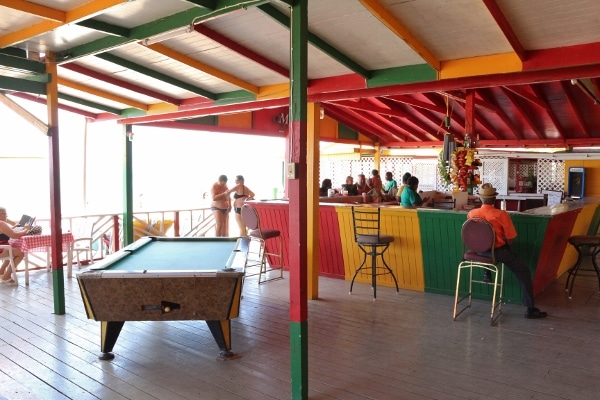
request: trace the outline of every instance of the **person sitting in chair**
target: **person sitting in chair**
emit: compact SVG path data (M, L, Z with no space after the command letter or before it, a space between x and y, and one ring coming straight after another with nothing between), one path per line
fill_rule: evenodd
M535 307L534 302L533 286L531 274L528 265L519 259L516 254L510 249L510 245L517 235L516 230L509 215L506 211L498 209L494 207L497 194L496 190L491 183L484 183L479 190L479 196L482 202L481 208L471 210L466 217L469 219L477 217L487 220L492 226L495 232L495 247L494 252L496 261L504 263L509 270L513 273L520 283L523 298L523 302L527 308L525 315L526 318L533 319L545 318L548 314ZM483 280L491 282L491 273L487 271L488 276L484 276ZM491 256L491 252L481 255Z
M7 212L4 207L0 207L0 245L7 245L10 238L11 239L16 239L26 235L29 229L28 224L24 227L25 229L16 230L13 226L15 224L9 224L7 218ZM7 283L14 285L16 282L12 277L12 269L11 271L9 260L5 260L0 267L0 282ZM13 260L15 267L20 263L24 255L20 248L13 247L12 251L13 255ZM4 250L0 250L1 253Z

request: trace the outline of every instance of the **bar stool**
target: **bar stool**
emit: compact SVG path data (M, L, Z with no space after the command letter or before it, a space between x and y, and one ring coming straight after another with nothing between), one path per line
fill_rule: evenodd
M393 236L381 234L380 228L381 224L380 219L380 207L361 207L355 208L353 205L352 209L353 225L355 240L363 254L363 260L361 264L355 272L350 284L350 294L352 294L353 283L357 275L366 265L367 256L371 257L371 272L373 296L373 300L376 300L376 278L380 275L391 274L395 284L397 293L399 293L399 289L396 277L386 262L384 256L389 246L394 240ZM377 267L377 257L380 256L383 263L383 267Z
M572 292L575 278L579 271L595 271L598 278L599 286L600 291L600 270L596 261L596 257L600 251L600 236L590 235L577 235L569 237L568 242L573 245L578 254L577 262L568 270L568 274L565 289L568 293L569 299L572 299ZM583 260L587 256L591 257L591 259L593 270L588 268L581 268L581 264Z
M463 244L463 260L459 263L458 270L455 296L453 317L454 321L462 312L471 307L472 302L473 284L491 285L493 289L492 302L490 318L490 326L494 324L501 314L502 296L504 273L504 264L496 261L494 252L495 246L495 233L491 224L483 218L472 218L463 223L461 230L461 236ZM493 277L493 281L489 282L484 280L473 279L473 268L481 269L484 273L489 270ZM468 291L463 297L459 298L461 278L463 271L468 273ZM458 305L464 300L468 300L468 304L458 311Z
M283 240L280 231L275 229L263 228L261 226L258 214L255 208L248 204L244 204L241 209L242 220L248 229L248 236L251 240L249 245L248 256L244 268L245 276L251 276L258 275L258 285L274 280L283 279ZM270 239L278 239L278 248L277 252L268 252L266 248L266 241ZM247 274L247 269L252 267L259 267L258 273ZM268 272L279 270L279 275L271 278L266 277ZM274 258L278 260L278 265L270 264ZM254 244L258 245L258 251L253 250Z

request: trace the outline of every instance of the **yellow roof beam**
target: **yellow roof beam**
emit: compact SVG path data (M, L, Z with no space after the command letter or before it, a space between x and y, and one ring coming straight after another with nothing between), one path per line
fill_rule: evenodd
M367 10L371 13L400 38L417 53L433 68L437 71L440 71L441 67L441 63L422 43L415 38L407 28L403 25L376 0L359 0Z
M176 60L196 69L200 70L220 79L244 89L254 94L259 94L259 87L213 67L180 53L161 44L146 45L149 48L172 59Z
M25 12L30 14L38 16L45 19L60 22L66 22L66 13L63 11L48 7L38 4L23 0L0 0L0 6L2 6Z
M66 12L65 17L63 21L58 21L47 20L7 34L0 37L0 48L7 47L45 33L63 25L76 22L83 19L90 18L113 6L126 2L128 0L95 0ZM4 0L8 3L12 3L11 2Z
M132 107L146 111L150 108L148 105L144 103L137 102L121 96L115 95L111 93L101 90L97 89L75 82L59 77L57 84L65 86L81 91L86 92L90 94L120 103L128 105Z

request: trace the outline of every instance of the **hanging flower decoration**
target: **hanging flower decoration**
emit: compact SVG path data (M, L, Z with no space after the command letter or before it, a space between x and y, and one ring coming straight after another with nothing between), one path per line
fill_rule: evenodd
M475 150L473 149L461 147L454 151L451 157L450 179L456 191L466 191L470 188L481 183L479 175L475 173L479 165L481 165L479 160L475 158Z

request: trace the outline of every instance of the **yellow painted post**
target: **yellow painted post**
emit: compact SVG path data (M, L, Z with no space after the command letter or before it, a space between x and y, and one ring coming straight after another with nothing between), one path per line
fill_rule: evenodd
M309 182L307 190L307 235L308 241L307 246L308 258L307 281L308 299L318 299L319 249L319 182L320 134L320 103L308 103L307 112L307 182Z

